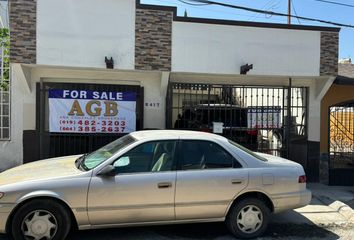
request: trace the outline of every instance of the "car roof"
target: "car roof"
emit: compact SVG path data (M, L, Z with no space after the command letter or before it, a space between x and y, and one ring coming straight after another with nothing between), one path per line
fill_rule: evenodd
M177 130L144 130L142 131L138 131L130 133L130 135L139 140L148 140L169 139L189 139L208 140L219 140L224 141L227 139L223 137L215 134L197 131Z

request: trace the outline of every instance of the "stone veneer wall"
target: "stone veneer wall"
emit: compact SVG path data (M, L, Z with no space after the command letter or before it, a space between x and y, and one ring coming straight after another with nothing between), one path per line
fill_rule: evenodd
M324 75L337 76L338 72L338 60L339 38L339 33L337 32L321 32L321 45L320 66L320 75Z
M9 0L9 7L10 29L10 61L13 63L21 63L36 64L36 10L37 0Z
M173 12L171 11L136 8L136 9L135 50L135 69L142 70L150 70L171 71L171 47Z

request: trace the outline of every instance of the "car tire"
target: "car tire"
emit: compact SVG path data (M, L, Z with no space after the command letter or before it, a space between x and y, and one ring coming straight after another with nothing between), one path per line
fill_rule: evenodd
M46 239L61 240L65 239L71 227L71 219L69 214L65 207L61 204L55 201L49 200L41 200L32 200L26 203L17 210L14 214L11 229L13 238L16 240L39 239Z
M262 235L265 231L268 225L270 212L269 208L265 204L264 202L256 198L246 198L232 205L226 219L226 224L229 230L236 238L240 238L247 239L255 238Z

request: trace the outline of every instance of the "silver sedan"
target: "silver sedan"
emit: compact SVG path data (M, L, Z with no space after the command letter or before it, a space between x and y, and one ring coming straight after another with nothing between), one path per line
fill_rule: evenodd
M225 221L231 233L240 238L253 238L261 235L266 230L270 214L307 205L311 198L311 192L306 189L306 176L301 165L279 157L253 152L223 137L214 134L198 132L161 130L135 132L125 136L89 154L78 156L70 156L44 160L20 166L6 171L0 174L0 232L10 234L16 239L65 239L72 227L81 230L125 226L168 224Z

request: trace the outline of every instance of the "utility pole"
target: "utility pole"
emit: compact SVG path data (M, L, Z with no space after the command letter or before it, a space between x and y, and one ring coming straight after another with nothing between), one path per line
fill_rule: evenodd
M291 25L291 0L288 0L288 24Z

